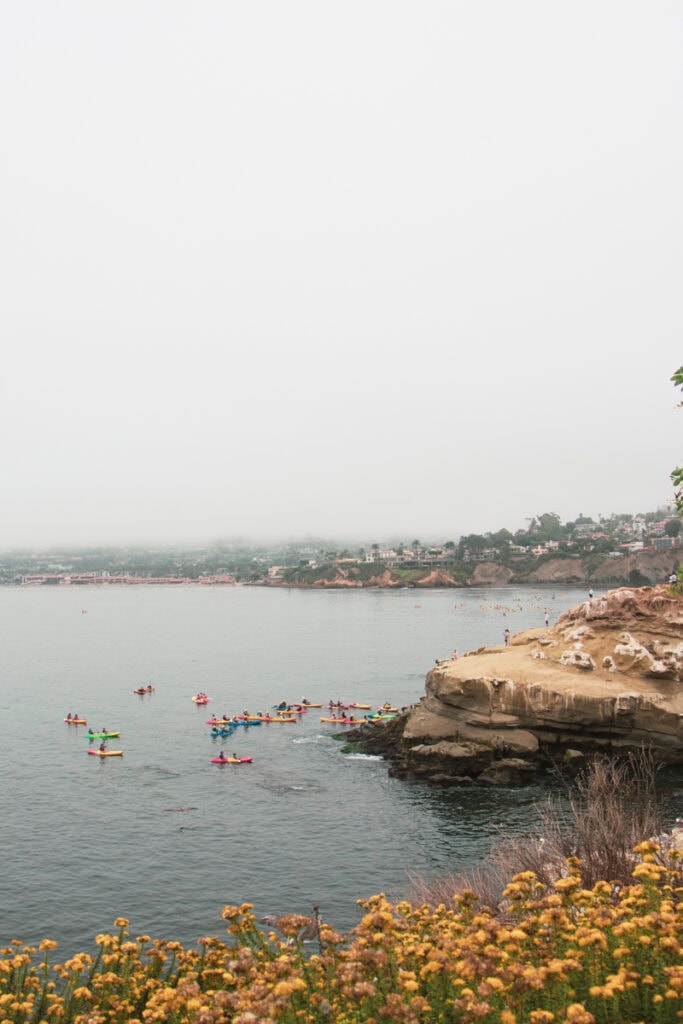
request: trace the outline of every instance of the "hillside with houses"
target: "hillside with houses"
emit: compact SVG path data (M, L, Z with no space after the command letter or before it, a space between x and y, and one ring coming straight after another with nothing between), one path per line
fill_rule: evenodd
M300 560L297 565L273 564L260 582L272 586L458 586L515 583L568 583L592 581L602 584L644 585L665 580L677 570L681 551L681 521L667 510L639 515L616 515L596 521L580 515L576 520L564 524L554 512L530 518L527 529L512 533L505 528L493 533L465 535L458 540L425 546L418 539L409 544L382 545L376 542L355 552L320 551L313 557Z

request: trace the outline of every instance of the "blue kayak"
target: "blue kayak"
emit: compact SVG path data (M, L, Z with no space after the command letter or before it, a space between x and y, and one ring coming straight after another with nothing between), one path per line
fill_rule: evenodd
M220 729L216 729L212 730L210 734L212 738L226 738L230 736L234 731L235 726L233 725L224 727Z

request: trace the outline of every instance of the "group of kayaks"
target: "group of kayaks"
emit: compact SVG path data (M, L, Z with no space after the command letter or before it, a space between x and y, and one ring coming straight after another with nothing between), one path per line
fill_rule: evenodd
M315 705L302 703L296 704L289 704L283 701L273 708L275 713L260 711L252 715L247 708L240 715L218 717L214 715L205 722L211 726L210 738L226 738L232 735L238 727L245 727L260 726L264 723L281 724L292 724L298 722L298 717L307 711L308 707L322 707L322 705ZM240 764L253 763L253 757L238 757L234 754L230 757L226 757L221 750L220 756L211 758L211 763L222 764ZM197 703L203 703L197 700L197 695L192 699ZM207 697L203 693L200 697Z
M320 721L340 725L359 725L369 722L381 721L395 717L398 712L398 708L394 707L388 702L377 707L376 711L371 711L372 705L368 704L351 703L347 705L337 702L332 702L325 707L332 712L329 716L321 717ZM369 712L360 717L356 716L351 709L365 710Z
M338 725L359 725L369 722L382 721L395 716L399 709L386 702L373 711L371 704L355 702L345 704L340 701L331 701L327 704L315 703L304 698L301 702L291 703L282 701L270 711L260 711L252 715L247 708L239 715L218 717L214 715L205 722L211 726L211 739L230 737L238 727L260 726L264 723L277 724L295 724L309 709L319 709L331 712L320 717L320 722ZM106 747L106 741L120 737L120 731L112 731L105 728L96 733L91 726L85 734L89 743L100 740L99 747L88 747L87 754L102 758L123 756L123 750L111 750ZM238 757L235 753L226 756L222 750L219 755L210 759L214 764L244 764L253 763L253 757ZM87 720L69 712L64 720L66 724L87 726ZM193 702L199 705L209 704L210 699L208 695L201 691L192 697ZM152 693L155 688L150 684L134 688L133 693L140 695ZM361 716L356 716L355 711L367 712Z
M212 739L227 738L235 733L238 727L260 726L264 723L280 724L295 723L310 709L328 710L331 714L320 716L320 722L338 725L355 726L387 720L395 717L399 710L387 701L373 711L370 703L351 702L347 705L339 701L332 701L325 705L304 700L296 703L288 703L284 701L273 707L272 712L259 711L253 715L247 708L239 715L221 717L214 715L205 721L211 728L210 735ZM220 756L211 758L211 763L226 764L253 763L253 757L226 757L221 750ZM356 716L355 711L367 712L361 716Z
M123 750L110 750L106 748L105 741L112 738L116 738L120 737L120 731L110 731L105 728L99 732L94 732L90 727L86 733L86 738L90 744L98 738L102 741L99 748L88 748L87 752L89 755L102 757L123 756ZM64 720L69 725L87 725L87 719L80 718L77 714L73 716L70 712Z

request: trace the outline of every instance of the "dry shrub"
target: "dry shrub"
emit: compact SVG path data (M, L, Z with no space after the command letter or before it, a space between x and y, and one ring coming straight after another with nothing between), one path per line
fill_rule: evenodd
M494 840L489 856L480 866L466 873L447 875L428 882L416 874L410 876L410 900L421 904L453 906L453 895L469 887L480 896L480 906L500 911L503 890L513 876L523 871L533 871L541 882L549 886L566 873L568 856L580 859L584 887L590 888L600 879L627 885L637 860L632 848L644 839L662 834L663 825L657 802L655 779L658 766L650 752L644 750L619 760L602 757L595 759L573 779L561 778L564 797L552 796L536 807L540 824L522 835L503 833Z

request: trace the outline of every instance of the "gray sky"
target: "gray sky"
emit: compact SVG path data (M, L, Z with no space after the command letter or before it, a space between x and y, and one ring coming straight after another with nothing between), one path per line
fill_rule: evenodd
M681 294L683 234L683 7L680 0L557 2L353 0L155 0L4 0L0 5L0 321L4 358L1 548L22 544L197 540L231 536L332 535L365 539L439 537L525 526L525 517L551 510L563 517L651 510L671 498L670 470L683 459L683 413L669 377L683 361Z

